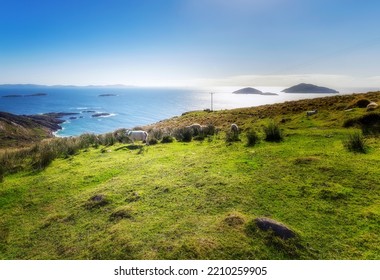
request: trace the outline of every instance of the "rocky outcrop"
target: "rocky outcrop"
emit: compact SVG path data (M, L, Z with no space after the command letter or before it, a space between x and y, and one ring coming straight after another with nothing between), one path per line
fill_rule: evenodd
M274 220L264 217L259 217L254 220L258 228L265 231L272 230L274 233L276 235L283 239L287 239L292 238L296 236L295 232L293 231L285 225Z
M110 114L108 113L97 113L92 115L93 118L98 117L103 117L110 116Z

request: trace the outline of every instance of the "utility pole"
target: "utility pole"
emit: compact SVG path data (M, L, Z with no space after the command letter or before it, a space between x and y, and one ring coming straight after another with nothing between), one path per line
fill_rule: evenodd
M213 111L213 97L214 93L212 92L210 92L211 98L211 111Z

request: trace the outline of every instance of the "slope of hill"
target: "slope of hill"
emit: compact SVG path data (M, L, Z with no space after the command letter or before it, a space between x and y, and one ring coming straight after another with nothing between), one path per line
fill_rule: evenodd
M0 259L6 259L380 259L380 179L377 172L380 161L380 142L377 136L366 137L367 153L356 153L348 151L343 144L347 137L359 129L354 127L344 128L343 123L368 114L380 114L379 108L369 113L366 109L353 106L358 99L367 98L376 102L380 101L380 92L358 96L325 98L228 111L188 113L181 117L161 122L151 127L155 129L169 129L195 122L202 123L212 122L222 129L217 135L206 137L203 141L177 142L146 146L139 143L131 144L109 142L107 146L92 145L54 160L45 168L24 170L5 175L0 185ZM226 142L225 132L232 121L237 122L244 131L255 130L261 141L254 146L247 146L245 131L239 134L240 141ZM254 220L259 217L270 218L284 225L296 236L285 240L272 231L262 231ZM267 142L263 130L272 120L278 124L285 139L279 142ZM318 114L306 116L304 109L318 108ZM57 139L43 142L53 144Z

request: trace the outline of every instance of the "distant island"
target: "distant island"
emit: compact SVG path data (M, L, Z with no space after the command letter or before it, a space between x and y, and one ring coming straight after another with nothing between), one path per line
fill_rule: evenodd
M245 88L244 88L234 91L233 94L249 94L266 95L279 95L275 93L265 92L265 93L261 91L251 87L247 87Z
M11 95L7 95L1 96L4 98L14 98L23 97L23 95L13 94L9 94Z
M339 93L338 91L326 87L322 87L311 84L302 83L297 85L296 85L283 90L282 91L282 92L289 93Z
M101 97L105 97L114 96L118 96L115 94L101 94L97 96Z
M97 114L93 114L92 117L101 117L110 116L110 114L108 113L95 113Z
M47 94L45 93L33 93L35 94L23 95L26 97L32 97L43 96L47 96Z
M31 97L44 96L48 95L45 93L36 93L32 94L24 95L17 94L13 94L1 96L4 98L11 98L26 97Z

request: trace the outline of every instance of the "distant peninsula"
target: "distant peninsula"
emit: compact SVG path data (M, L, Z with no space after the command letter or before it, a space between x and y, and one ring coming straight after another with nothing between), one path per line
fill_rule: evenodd
M296 85L283 90L282 91L282 92L289 93L339 93L338 91L326 87L322 87L311 84L302 83L297 85Z
M245 88L244 88L234 91L233 94L249 94L266 95L279 95L275 93L265 92L265 93L261 91L251 87L247 87Z

